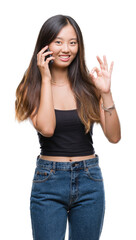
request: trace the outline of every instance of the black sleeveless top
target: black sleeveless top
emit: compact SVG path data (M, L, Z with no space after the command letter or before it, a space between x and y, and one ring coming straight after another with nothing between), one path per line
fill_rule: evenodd
M53 109L55 110L56 120L56 127L53 136L49 137L44 136L38 132L36 133L38 134L41 151L40 155L57 156L66 156L70 157L75 156L83 156L90 155L95 153L93 146L92 134L93 125L92 125L90 130L91 131L86 134L85 133L85 128L78 115L77 110L78 109L68 110L61 110Z

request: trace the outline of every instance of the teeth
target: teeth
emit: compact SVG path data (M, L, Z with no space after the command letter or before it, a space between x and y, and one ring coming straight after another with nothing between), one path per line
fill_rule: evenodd
M66 59L70 57L68 56L60 56L61 58L65 58Z

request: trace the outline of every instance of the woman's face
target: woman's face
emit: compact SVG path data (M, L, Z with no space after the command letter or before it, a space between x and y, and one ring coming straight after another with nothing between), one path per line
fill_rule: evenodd
M67 26L63 27L55 39L49 45L49 49L54 52L53 53L52 55L55 57L53 66L62 67L68 67L74 59L76 57L78 50L78 45L77 36L75 31L73 27L69 24Z

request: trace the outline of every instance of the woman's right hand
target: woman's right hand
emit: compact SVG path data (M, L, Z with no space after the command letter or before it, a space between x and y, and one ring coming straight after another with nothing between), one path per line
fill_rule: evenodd
M50 60L54 60L55 59L52 55L52 57L48 57L45 61L45 57L48 56L48 55L54 53L51 51L46 51L48 48L48 46L45 46L42 50L38 52L37 57L37 65L40 71L42 79L50 79L51 81L51 75L49 67L49 62Z

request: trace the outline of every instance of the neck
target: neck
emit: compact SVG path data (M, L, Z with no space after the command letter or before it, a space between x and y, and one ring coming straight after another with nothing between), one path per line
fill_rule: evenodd
M61 68L52 68L51 71L52 79L52 83L56 84L57 85L64 85L69 83L68 74L68 70L67 68L61 69L63 68L59 69Z

